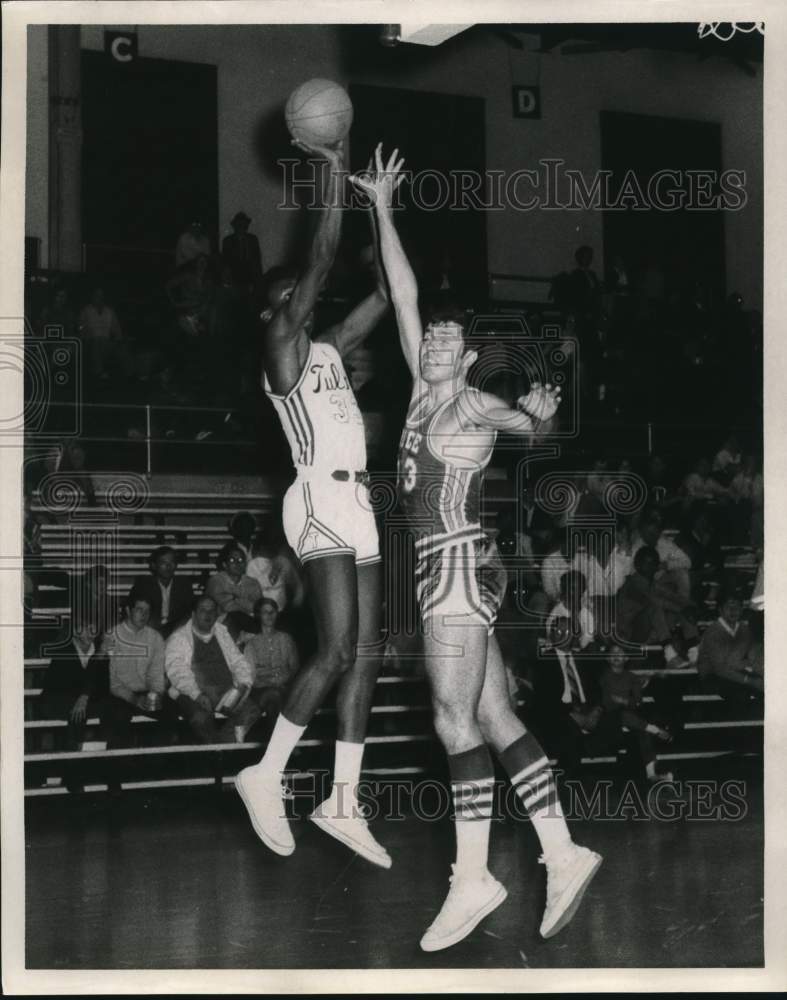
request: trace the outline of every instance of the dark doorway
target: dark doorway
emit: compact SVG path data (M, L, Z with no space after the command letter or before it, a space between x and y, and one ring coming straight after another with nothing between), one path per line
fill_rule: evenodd
M604 212L604 236L605 264L608 269L618 254L634 276L657 268L663 275L666 295L693 296L699 292L708 299L717 301L723 297L725 288L725 258L723 211L679 209L667 211L651 208L645 211L629 208ZM679 171L682 181L670 186L687 190L691 182L686 171L721 172L721 126L717 123L602 111L601 116L602 166L612 172L611 190L615 196L629 171L635 175L641 191L647 192L650 180L659 170Z
M83 239L86 245L88 269L136 271L170 267L176 239L190 221L199 217L205 224L215 247L218 217L217 98L216 66L144 58L121 64L102 52L82 51L83 152L82 183Z
M455 209L450 205L453 173L472 171L483 177L485 166L485 104L483 98L459 96L363 85L352 85L349 91L354 107L354 120L351 133L351 164L353 171L365 167L370 153L380 140L388 152L398 147L414 177L424 172L417 186L417 199L438 206L433 210L419 209L407 184L403 189L403 211L397 213L397 227L419 278L422 294L430 282L440 282L441 264L447 264L452 273L452 283L461 288L467 305L484 304L487 294L487 256L485 212L480 208Z

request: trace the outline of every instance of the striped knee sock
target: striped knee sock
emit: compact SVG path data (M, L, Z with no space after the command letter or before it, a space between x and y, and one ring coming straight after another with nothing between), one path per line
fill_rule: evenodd
M458 875L476 874L486 871L493 801L494 781L494 771L492 759L486 744L481 744L467 751L448 756L457 844L455 871Z
M526 732L499 754L502 764L509 776L513 787L520 798L539 838L545 859L557 855L572 841L562 810L555 779L549 761L539 743L532 734Z

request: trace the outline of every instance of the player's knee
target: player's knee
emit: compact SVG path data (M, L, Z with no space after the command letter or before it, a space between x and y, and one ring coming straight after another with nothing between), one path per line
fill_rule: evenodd
M347 635L335 638L328 643L325 653L325 661L333 674L342 674L351 669L355 662L357 653L357 645L355 637Z
M475 714L469 706L436 698L433 702L434 716L434 725L438 737L445 746L450 746L458 740L464 739L477 726Z

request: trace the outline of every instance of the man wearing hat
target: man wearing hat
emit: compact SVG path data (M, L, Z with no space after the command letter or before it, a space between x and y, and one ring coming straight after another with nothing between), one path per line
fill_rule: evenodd
M245 212L239 210L230 221L234 232L223 239L222 246L222 266L229 269L234 284L248 289L258 287L262 277L262 262L260 246L256 236L248 232L251 219Z

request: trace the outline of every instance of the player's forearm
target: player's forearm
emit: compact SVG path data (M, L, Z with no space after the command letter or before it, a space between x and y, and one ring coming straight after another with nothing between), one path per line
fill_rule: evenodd
M372 248L375 279L378 293L387 304L389 298L388 287L380 253L379 240L379 233L375 213L373 209L368 211L372 241Z
M309 268L327 272L332 265L336 255L340 238L342 210L340 199L340 166L331 164L328 183L323 193L324 203L309 251L308 264Z
M378 203L377 208L377 217L380 235L380 244L384 269L390 288L391 297L395 310L405 307L411 307L417 304L418 296L417 283L413 272L403 248L394 224L391 209Z

